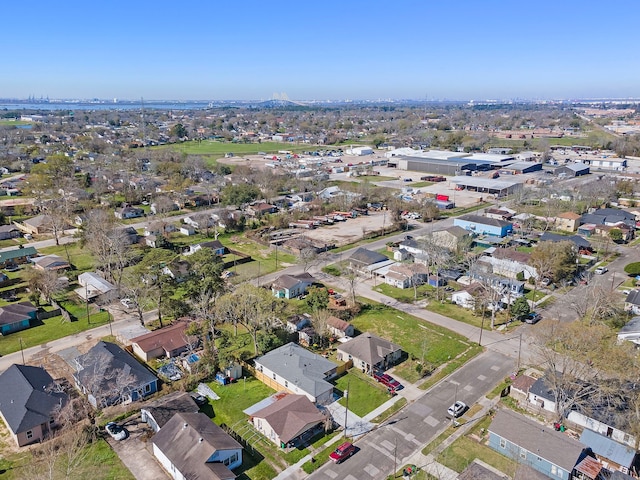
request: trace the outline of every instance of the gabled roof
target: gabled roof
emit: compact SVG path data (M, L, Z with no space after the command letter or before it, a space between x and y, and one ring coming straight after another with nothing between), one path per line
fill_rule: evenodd
M512 222L504 221L499 219L491 218L473 214L467 214L456 218L453 221L460 220L477 224L483 225L487 225L502 228L512 225Z
M590 242L581 237L577 235L566 236L549 232L545 232L540 236L539 241L549 241L554 242L569 241L573 243L578 247L590 248L591 246Z
M545 377L536 380L531 386L529 390L529 393L550 401L555 402L555 397L552 390L547 384Z
M37 228L42 227L51 227L53 223L51 216L47 215L37 215L37 216L24 220L23 223L30 226Z
M606 216L604 217L613 216L619 216L623 217L628 220L632 220L635 221L635 215L625 210L618 209L614 208L602 208L592 212L593 215L600 216Z
M182 348L188 345L188 339L185 330L189 324L185 321L179 321L174 324L131 339L131 343L137 344L140 349L146 353L161 348L167 352Z
M82 286L96 291L100 294L106 293L116 288L115 286L102 277L96 273L92 272L84 272L78 276L78 283Z
M342 332L345 332L351 325L350 323L337 317L333 316L329 316L326 321L327 325L336 329Z
M556 431L552 428L512 411L505 409L499 409L489 427L489 431L534 454L570 472L576 464L584 448L583 444L562 433Z
M302 282L309 283L313 283L317 280L310 274L306 272L296 275L282 275L275 280L273 284L274 288L290 289Z
M512 388L519 390L523 392L528 393L532 385L536 382L536 378L522 374L524 375L519 375L513 380L512 384Z
M633 305L637 305L640 306L640 290L632 290L627 296L625 302Z
M30 256L35 256L38 252L34 247L28 246L30 247L18 248L11 250L0 252L0 263L4 263L4 262L18 258L22 258Z
M558 218L573 220L581 219L581 215L571 211L567 211L562 213L558 215Z
M358 262L364 265L370 265L384 261L388 261L388 257L376 252L361 247L354 251L349 258L350 260Z
M524 264L527 264L530 258L530 254L524 252L520 252L515 249L511 248L496 248L492 255L494 258L511 260L517 262Z
M282 442L287 443L306 431L312 426L325 420L325 418L316 407L306 396L289 394L281 398L264 408L252 414L252 416L266 420Z
M338 349L350 355L355 358L360 359L373 366L384 360L385 356L396 351L401 350L400 346L370 333L366 332L339 346Z
M54 381L47 371L39 367L13 364L4 372L0 376L0 410L10 429L15 434L27 431L42 424L47 424L57 409L65 405L69 397L63 393L52 391Z
M95 378L97 372L108 372L112 373L122 371L132 378L131 382L127 382L129 388L133 389L158 381L156 377L131 355L114 343L100 341L85 354L79 356L75 359L79 369L76 375L81 384L85 386L95 396L109 396L112 392L111 379L106 377Z
M28 319L33 312L37 311L37 309L31 302L25 301L17 303L8 304L3 307L0 307L0 325L8 325Z
M585 428L580 437L580 442L591 448L594 453L598 456L605 458L625 467L631 466L637 452L627 445L623 445L609 438Z
M442 230L442 232L446 232L458 238L462 238L466 236L469 236L469 231L459 226L455 225L452 226L446 229ZM434 232L434 234L438 233L440 232Z
M147 404L143 409L149 412L152 416L159 428L161 428L177 413L197 413L199 408L193 399L191 395L185 392L177 391L159 398Z
M235 474L220 462L206 462L218 451L225 451L241 449L241 445L211 420L204 413L176 413L159 431L151 440L155 445L186 478L198 480L231 480L236 478Z
M262 365L299 388L315 397L325 392L334 386L325 380L328 373L336 369L337 365L321 356L313 353L295 343L291 342L287 344L269 352L255 360L256 364Z
M57 255L53 254L51 255L47 255L40 257L35 257L31 259L31 262L38 267L44 269L53 269L69 267L68 261Z

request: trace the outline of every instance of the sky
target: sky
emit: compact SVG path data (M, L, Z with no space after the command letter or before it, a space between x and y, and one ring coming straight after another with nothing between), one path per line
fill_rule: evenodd
M441 100L623 98L640 98L640 43L634 31L640 17L640 3L636 0L539 0L533 3L496 0L322 0L318 1L246 0L237 2L218 0L111 0L107 2L34 0L23 2L7 0L0 10L0 98L48 97L52 99L205 100L264 100L284 95L291 100L367 100L390 99Z

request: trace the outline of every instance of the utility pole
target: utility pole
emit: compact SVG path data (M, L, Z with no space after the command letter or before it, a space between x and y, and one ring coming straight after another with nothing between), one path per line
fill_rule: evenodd
M481 324L480 335L479 337L478 346L481 346L482 335L483 331L484 323L484 310L482 313Z
M25 360L23 348L23 342L21 336L19 339L20 344L20 348L22 357L22 361L23 365L26 363Z
M519 339L519 343L518 356L517 365L516 374L519 372L521 359L521 354L522 336L522 332L520 332Z
M90 314L89 303L88 288L88 284L89 283L85 284L85 292L86 308L86 312L88 324L90 324Z

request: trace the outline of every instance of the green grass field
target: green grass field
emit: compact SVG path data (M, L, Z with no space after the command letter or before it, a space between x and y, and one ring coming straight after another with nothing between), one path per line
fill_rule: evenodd
M348 400L348 406L349 410L361 417L369 413L391 398L385 387L373 380L373 378L352 367L346 375L342 375L336 382L336 388L343 392L348 389L348 398L340 398L339 404L346 406Z
M315 149L314 146L306 144L298 145L287 143L272 142L254 143L245 144L211 140L205 140L200 142L196 141L191 141L172 145L168 147L155 147L158 148L169 148L192 155L218 156L222 157L227 153L232 153L237 156L250 155L256 155L260 152L270 153L275 154L279 151L290 151L296 153Z

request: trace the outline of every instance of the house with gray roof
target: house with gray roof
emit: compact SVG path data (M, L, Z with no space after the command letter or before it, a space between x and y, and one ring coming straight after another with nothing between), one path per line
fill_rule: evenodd
M292 342L271 351L255 360L257 378L275 390L284 390L294 394L304 394L313 402L320 405L324 405L333 402L333 385L328 381L336 376L337 365L321 356L313 353Z
M242 465L242 446L208 417L202 413L176 413L152 438L153 454L172 479L179 480L189 479L206 480L232 480L236 478L232 470Z
M585 239L580 236L576 235L567 236L554 233L550 232L544 232L539 239L540 242L547 241L555 242L570 241L579 249L591 250L592 248L591 244Z
M374 370L385 370L399 361L402 354L402 350L400 346L388 340L379 337L370 333L365 332L337 347L337 356L339 360L346 362L350 360L353 361L353 366L364 371L365 373L372 374Z
M313 285L317 280L309 273L305 272L295 275L281 275L274 281L271 287L273 295L279 298L292 299L304 295L309 287Z
M509 221L486 217L474 214L466 214L454 219L454 225L462 228L473 233L497 236L502 238L512 232L513 228L513 223Z
M533 406L538 407L551 412L556 412L556 407L555 396L545 377L541 377L534 382L529 388L528 399Z
M640 315L640 289L633 289L627 296L625 300L625 310L629 311L636 315Z
M156 433L177 413L199 413L199 408L190 394L181 391L177 391L168 394L148 403L141 408L141 417L142 421L147 423Z
M354 270L370 276L369 270L366 268L376 264L390 260L385 256L377 252L360 247L353 252L349 258L350 267Z
M605 436L595 432L589 429L585 429L580 436L580 442L588 446L596 457L599 460L606 466L607 470L614 471L619 471L626 474L631 473L638 475L640 466L637 451L629 446L621 444Z
M95 272L84 272L78 276L78 282L81 287L73 291L84 301L92 301L100 303L105 303L116 299L118 293L116 286L111 283Z
M635 316L628 321L618 332L617 336L619 341L630 341L640 346L640 316Z
M25 301L5 305L4 307L0 307L0 334L5 335L32 327L32 321L37 318L37 309L31 302Z
M54 271L67 269L71 267L70 263L63 258L54 254L48 255L35 257L30 260L34 265L34 267L40 270L49 271Z
M100 341L86 353L75 358L73 363L76 370L73 376L78 389L88 397L88 401L95 407L102 407L139 400L158 391L158 378L139 362L134 357L114 343Z
M582 458L585 445L563 433L554 430L552 426L543 424L508 409L498 409L489 428L489 447L498 452L520 463L527 465L551 478L562 480L570 480L575 466Z
M322 430L325 417L311 401L304 395L294 395L290 394L282 395L278 394L274 402L267 406L253 413L250 420L254 427L267 438L281 448L297 446L318 432Z
M4 372L0 376L0 415L7 426L14 440L19 447L42 441L46 435L55 425L55 415L69 401L66 393L61 392L48 372L40 367L13 364Z

